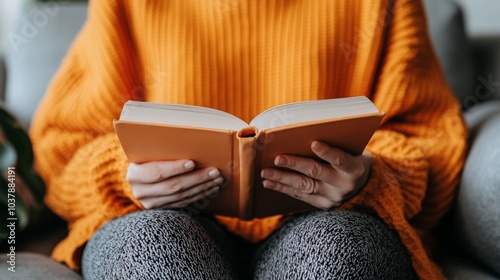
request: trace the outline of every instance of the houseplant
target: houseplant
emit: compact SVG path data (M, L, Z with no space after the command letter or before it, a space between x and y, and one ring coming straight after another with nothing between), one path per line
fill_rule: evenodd
M1 209L0 214L0 219L6 221L7 227L0 227L0 241L8 240L8 238L25 229L34 221L44 208L43 199L45 191L45 185L42 179L35 170L33 164L34 157L31 142L27 132L16 118L6 110L2 103L0 103L0 205Z

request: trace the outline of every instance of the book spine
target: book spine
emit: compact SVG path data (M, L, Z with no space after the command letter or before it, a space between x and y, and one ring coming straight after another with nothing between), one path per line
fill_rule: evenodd
M250 127L239 132L237 136L239 147L238 151L239 155L239 178L240 180L239 185L240 189L239 198L239 217L244 220L249 220L253 218L253 205L254 193L253 189L254 183L254 171L256 151L254 146L255 142L255 131Z

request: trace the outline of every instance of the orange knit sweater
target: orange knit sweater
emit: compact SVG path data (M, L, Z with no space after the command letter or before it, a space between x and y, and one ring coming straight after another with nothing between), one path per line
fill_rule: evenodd
M123 104L129 99L192 104L217 108L236 115L247 121L265 109L284 102L361 95L367 95L387 116L367 148L374 156L374 163L368 185L357 195L340 208L376 212L388 225L396 230L411 254L414 267L421 279L435 279L443 277L425 251L422 239L436 224L449 208L454 196L464 157L466 133L459 109L444 79L428 38L423 7L420 1L406 0L391 1L337 0L267 0L153 1L91 0L88 20L70 50L36 115L31 132L39 170L48 184L46 202L55 212L69 222L69 235L53 250L53 257L74 269L80 268L82 248L94 232L109 220L141 209L125 179L128 163L113 130L112 120L118 118ZM262 240L281 224L280 216L248 222L218 217L226 227L252 241Z

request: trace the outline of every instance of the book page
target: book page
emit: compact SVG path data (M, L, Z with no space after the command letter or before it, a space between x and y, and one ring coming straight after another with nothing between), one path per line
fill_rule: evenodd
M315 121L353 116L380 112L366 96L353 97L330 99L312 101L298 102L285 104L268 109L257 116L253 119L250 125L256 127L260 130L305 122Z
M247 123L233 115L219 110L204 107L188 105L160 103L133 101L127 101L121 113L120 120L127 121L172 125L226 130L239 130L249 125Z

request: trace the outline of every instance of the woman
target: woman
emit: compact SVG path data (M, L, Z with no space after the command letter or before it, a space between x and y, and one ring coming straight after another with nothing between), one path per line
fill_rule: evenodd
M330 1L326 0L262 1L237 0L185 1L114 1L95 0L90 3L89 19L71 49L38 112L32 131L38 166L48 185L46 203L58 214L69 222L70 234L54 250L53 257L91 279L122 278L179 278L222 279L252 275L256 278L292 278L431 279L443 278L424 243L433 228L447 211L453 199L464 157L466 133L459 109L444 79L429 41L422 4L418 1ZM191 215L176 210L219 188L224 176L215 168L197 169L190 159L129 165L114 132L112 120L118 118L123 104L129 99L199 105L227 111L247 121L265 109L285 102L353 96L366 95L387 115L362 156L352 156L339 149L315 141L311 148L323 161L315 161L290 155L279 155L274 162L280 169L264 169L261 174L265 187L293 196L324 210L284 217L277 216L245 222L234 218ZM235 258L242 252L251 256L243 259Z

